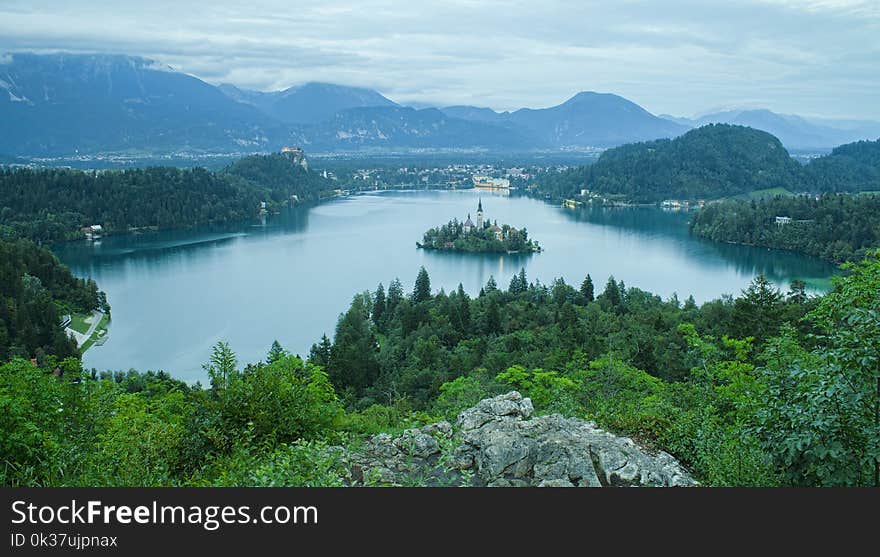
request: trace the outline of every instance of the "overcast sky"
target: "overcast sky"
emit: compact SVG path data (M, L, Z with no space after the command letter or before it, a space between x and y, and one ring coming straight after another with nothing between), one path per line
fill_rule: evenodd
M688 116L720 108L766 107L779 112L818 116L880 119L880 0L715 0L515 1L467 0L436 2L409 1L283 0L240 0L127 2L123 0L0 0L0 51L45 50L125 53L148 57L213 83L228 82L243 87L272 91L311 80L372 87L399 103L472 104L500 109L552 106L585 89L623 95L653 112Z

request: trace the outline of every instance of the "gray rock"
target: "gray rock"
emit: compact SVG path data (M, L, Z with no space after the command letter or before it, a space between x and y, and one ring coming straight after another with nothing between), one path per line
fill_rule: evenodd
M532 402L515 391L482 401L459 414L455 429L447 422L440 422L417 429L407 429L398 437L380 433L368 440L360 451L347 455L346 460L350 464L352 481L388 485L459 485L463 483L493 487L537 486L542 487L665 486L683 487L697 485L689 473L668 453L651 454L628 438L616 436L597 427L595 423L556 414L534 417ZM441 439L447 448L451 439L453 448L450 454L441 455Z
M512 479L499 478L490 483L485 487L529 487L530 483L524 480Z
M445 420L422 427L420 431L428 435L443 439L448 439L452 437L453 433L453 429L451 424Z
M696 484L686 470L667 452L653 456L629 439L613 435L584 420L563 417L557 414L530 418L533 408L529 399L523 399L519 393L511 392L479 403L474 407L461 412L457 422L461 444L454 453L453 463L461 469L473 469L480 481L489 486L508 485L511 480L537 486L551 486L574 485L586 487L613 486L688 486Z
M460 430L467 431L479 428L488 423L506 418L515 418L520 417L527 418L533 413L533 407L529 398L524 399L516 390L512 392L489 399L482 400L475 406L460 413L458 417L457 424Z
M551 480L543 480L536 486L539 487L575 487L570 481L563 479L553 479Z
M436 438L421 431L416 429L409 429L404 431L402 435L393 440L393 445L405 455L413 456L423 458L427 458L440 452L440 447Z

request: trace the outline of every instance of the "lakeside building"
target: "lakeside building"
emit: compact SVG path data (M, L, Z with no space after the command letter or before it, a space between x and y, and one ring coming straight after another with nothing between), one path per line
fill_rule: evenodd
M92 240L95 239L100 238L103 232L103 227L100 225L92 225L83 227L81 229L86 239Z
M510 190L510 180L506 178L494 178L482 175L473 175L472 178L473 184L476 189L495 190Z

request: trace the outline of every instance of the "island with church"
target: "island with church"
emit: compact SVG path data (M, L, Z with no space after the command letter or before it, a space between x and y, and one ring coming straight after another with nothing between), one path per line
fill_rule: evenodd
M506 224L499 226L496 220L493 224L484 216L481 198L478 203L475 223L469 214L464 222L454 219L439 227L432 228L425 232L422 241L415 243L419 249L477 253L534 253L542 251L537 241L530 240L526 228L518 229Z

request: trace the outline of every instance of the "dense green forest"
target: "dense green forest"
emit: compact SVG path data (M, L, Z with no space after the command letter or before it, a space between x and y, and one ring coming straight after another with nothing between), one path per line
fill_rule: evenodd
M746 127L723 124L711 124L690 131L679 137L625 145L605 150L595 164L565 169L561 171L547 170L537 174L532 185L539 193L558 199L575 197L584 189L609 198L634 202L653 203L667 199L710 200L744 195L754 191L781 188L794 192L854 192L880 189L880 141L863 141L838 147L828 156L820 157L803 166L792 159L777 138L765 132Z
M244 179L250 186L265 191L270 200L278 204L286 203L295 194L300 201L315 200L337 187L330 181L301 163L303 158L285 153L274 153L266 155L254 155L242 158L228 166L224 173Z
M531 397L538 410L586 417L613 431L625 433L677 456L707 485L870 485L876 482L877 459L880 454L880 430L876 427L880 352L880 298L880 263L877 251L837 280L830 294L813 299L805 294L803 282L794 281L789 292L781 293L760 276L738 298L726 297L697 306L693 300L664 299L610 278L598 289L589 274L577 288L560 280L548 285L528 281L523 270L512 278L506 292L491 279L475 299L461 289L431 295L428 275L422 270L411 295L406 295L399 281L355 297L349 310L339 319L332 344L326 337L312 347L309 361L324 368L348 408L368 409L377 404L401 404L449 418L484 397L514 388Z
M765 132L739 126L723 125L707 125L687 133L675 139L621 146L604 152L590 170L587 188L602 193L622 194L632 199L651 202L666 199L712 199L745 193L755 190L790 186L796 182L800 165L791 158L777 138Z
M430 229L424 233L422 242L417 244L419 248L449 251L480 253L528 253L540 251L537 242L529 239L526 228L518 229L506 224L501 225L484 222L482 228L472 227L465 233L465 224L454 219L448 223L438 227Z
M731 200L709 204L694 214L690 224L691 232L695 235L717 241L767 247L797 251L836 262L843 262L862 258L869 250L880 246L880 195L861 195L829 194L817 197L809 196L783 196L755 201ZM778 223L777 217L792 220Z
M31 241L0 239L0 358L4 361L12 357L37 358L42 364L47 355L51 356L48 361L54 362L72 356L78 357L77 347L74 341L67 337L60 325L62 315L74 312L84 313L98 308L109 311L105 296L99 291L94 281L75 278L48 250L36 246Z
M242 366L230 346L218 342L205 368L210 385L188 385L160 372L103 373L83 371L69 358L59 379L46 366L18 358L0 366L0 482L4 485L347 485L350 481L335 445L355 446L368 435L449 418L482 398L515 388L531 398L538 412L554 412L593 419L606 429L635 437L643 444L670 452L688 466L704 485L874 486L880 437L875 421L880 353L880 261L876 252L836 279L834 291L820 298L808 297L799 283L783 294L759 276L743 294L697 305L693 300L663 299L610 278L596 288L589 276L577 288L558 280L549 285L529 281L521 270L504 291L491 279L477 296L432 291L429 276L422 269L410 294L398 282L355 296L349 310L340 317L333 342L326 336L314 345L306 362L274 343L263 361Z
M833 149L829 155L812 160L804 169L805 180L810 189L806 191L819 192L845 192L880 191L880 139L873 141L861 141L839 146Z
M329 181L295 163L283 155L275 155L246 157L217 173L202 168L186 169L163 167L117 171L84 171L65 169L0 168L0 230L37 241L54 241L82 238L82 226L101 225L106 233L124 233L134 229L163 229L240 221L257 217L262 201L275 205L283 203L293 194L304 200L317 199L322 191L332 189Z

